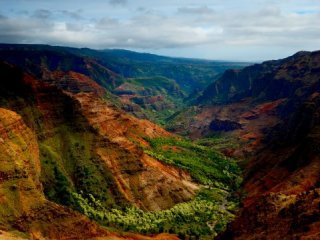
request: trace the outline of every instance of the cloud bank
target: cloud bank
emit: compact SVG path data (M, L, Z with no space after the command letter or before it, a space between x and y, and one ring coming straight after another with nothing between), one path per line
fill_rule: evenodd
M104 48L127 48L173 55L227 59L238 59L251 60L255 58L265 59L280 56L303 49L310 50L320 48L320 27L318 23L320 19L320 4L313 0L306 0L302 6L300 1L289 0L277 1L257 0L256 5L248 1L238 2L227 0L222 5L220 1L200 1L196 4L187 1L183 4L179 1L162 1L161 5L153 4L142 1L111 0L103 4L99 1L92 0L91 3L67 1L69 4L59 1L53 7L49 1L43 1L40 8L38 0L20 1L12 0L10 5L0 11L0 42L15 43L40 43L81 47ZM70 2L74 3L79 9L70 8ZM249 51L256 51L256 56Z

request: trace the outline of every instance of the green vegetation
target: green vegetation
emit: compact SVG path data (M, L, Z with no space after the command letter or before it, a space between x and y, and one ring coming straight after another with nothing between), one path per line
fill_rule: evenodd
M138 117L142 118L146 118L152 121L162 125L166 124L166 119L177 111L184 105L183 100L187 95L182 91L180 87L175 80L160 76L154 76L151 77L128 78L124 84L122 84L120 88L114 90L114 93L120 96L123 95L131 95L130 101L133 102L126 107L129 109L135 109L131 112ZM132 105L137 105L141 108L132 107Z
M187 136L189 133L188 125L189 127L194 118L193 118L198 112L199 114L199 108L195 106L190 106L192 107L185 107L180 110L176 112L166 119L165 128L169 131L173 131L174 133L177 129L179 131L180 135Z
M147 234L164 232L177 234L183 239L191 236L200 239L210 239L218 233L225 229L226 225L235 216L231 213L236 209L236 203L229 201L219 202L219 198L225 198L226 193L217 189L215 191L210 189L210 195L205 192L209 190L201 192L193 201L178 204L171 208L171 209L153 212L146 212L132 206L124 209L115 209L108 210L103 208L102 204L91 196L87 199L84 198L79 194L74 193L74 196L78 203L78 209L85 214L90 217L97 220L106 226L118 228L127 231L137 232ZM213 197L213 191L216 195L216 201Z
M122 104L118 97L111 93L112 92L106 91L104 96L103 97L104 101L105 99L106 104L110 105L110 104L120 109L120 108L124 106Z
M223 150L228 149L230 150L239 148L239 143L233 138L227 137L229 138L223 137L218 136L220 135L213 135L206 138L203 138L196 141L196 143L207 147L214 150L219 151Z
M166 108L162 110L161 111L157 110L150 108L152 109L143 109L143 113L146 117L146 119L147 119L158 124L162 126L165 126L167 121L166 119L171 116L171 115L175 113L176 107L174 108Z
M248 63L213 61L194 59L175 58L159 56L151 54L133 52L125 50L109 50L97 51L89 49L75 49L59 48L59 51L70 51L76 55L92 57L96 59L104 66L116 73L126 78L161 76L172 79L174 79L180 86L182 90L189 94L196 88L203 89L216 78L226 70L232 68L240 68L248 65Z
M155 158L168 164L171 164L184 169L188 171L191 175L198 183L211 187L217 187L226 190L237 190L241 184L240 171L235 161L225 156L209 147L183 139L171 138L159 138L149 140L152 148L144 151Z
M99 191L103 181L99 174L88 160L85 165L81 164L85 150L89 146L85 146L77 134L67 131L72 143L72 154L77 155L77 161L70 159L76 166L73 172L75 181L71 181L63 165L46 166L46 173L50 170L54 178L46 178L52 180L50 191L46 193L49 198L62 204L69 206L106 226L121 230L149 234L165 232L177 234L183 239L191 237L198 239L211 239L224 229L233 218L238 205L238 199L236 193L241 182L240 171L235 162L201 143L205 140L195 143L185 139L175 138L166 138L148 139L151 147L143 149L146 153L168 164L174 165L184 169L190 173L194 180L203 186L193 201L178 204L169 209L151 212L141 210L135 207L124 204L118 205L101 196L109 196L105 192ZM52 148L42 144L41 148L46 160L45 166L55 158L55 163L62 163L57 154ZM63 130L69 130L65 126ZM73 144L76 139L77 144Z
M126 231L131 231L149 234L164 232L175 233L186 239L210 239L225 228L227 223L233 218L238 204L236 192L241 182L240 171L235 162L214 150L214 143L202 142L193 142L178 138L148 139L150 147L143 149L145 153L165 163L179 167L190 173L193 180L199 184L201 188L193 200L178 204L169 209L152 212L143 211L127 203L115 185L113 177L96 152L97 146L103 148L109 141L102 141L80 115L79 111L68 98L52 98L53 102L45 99L43 107L50 103L48 114L42 115L37 101L30 96L31 89L17 88L18 84L12 84L12 93L4 88L0 100L1 105L18 111L29 126L37 133L40 149L41 169L41 180L48 199L73 208L106 226ZM109 90L104 96L105 102L120 108L124 105L110 91L116 93L116 89L123 84L129 88L125 90L133 92L134 97L129 100L141 107L146 117L163 125L175 117L188 118L197 113L197 107L191 107L185 111L180 109L186 106L185 97L203 89L226 68L234 65L230 63L167 58L156 56L142 55L137 59L128 52L123 52L128 57L109 55L103 51L79 50L52 48L44 54L40 46L30 55L27 51L21 55L23 60L19 67L29 69L32 74L40 79L43 69L54 71L73 71L85 74ZM30 70L30 66L24 64L33 61L34 67ZM74 55L66 57L72 51ZM180 110L180 114L172 115ZM14 54L9 52L9 58Z
M196 198L191 201L178 204L170 209L152 212L147 212L139 209L133 206L124 207L119 206L107 207L101 199L97 199L94 195L90 193L90 188L85 191L69 191L69 196L71 196L73 208L98 221L103 225L119 229L147 234L165 232L178 234L183 239L190 237L198 239L210 239L225 229L227 223L233 219L235 211L238 205L238 199L234 193L238 188L241 182L240 173L239 169L234 161L212 150L207 147L187 140L174 138L159 138L157 139L149 139L151 148L145 149L145 152L163 162L177 166L190 172L191 176L203 186ZM89 174L87 170L81 169L80 173L85 175ZM82 175L77 176L82 179Z
M62 204L73 207L77 205L76 201L72 193L77 192L81 192L84 197L89 197L90 194L103 203L105 207L112 207L115 203L115 194L110 192L115 188L112 176L102 166L98 158L92 151L92 145L94 141L94 135L89 131L82 131L76 130L72 127L67 125L61 125L55 129L55 134L40 142L40 155L42 170L41 180L43 183L45 193L49 199Z
M47 133L44 126L40 124L39 136L47 136L39 141L42 171L42 180L46 196L51 200L70 207L82 213L106 226L125 231L130 231L148 234L165 232L178 234L182 238L211 239L218 233L224 230L227 223L233 219L238 203L237 197L233 194L237 189L241 181L240 172L235 162L214 150L213 146L221 144L222 140L213 139L194 142L178 138L170 138L148 139L151 147L143 149L146 153L164 162L184 169L190 173L194 180L203 186L196 198L191 201L178 204L170 209L152 212L143 211L133 206L129 206L116 192L112 177L107 170L101 168L99 160L92 149L95 136L92 132L73 119L74 125L61 124ZM33 116L36 112L27 108L26 113Z

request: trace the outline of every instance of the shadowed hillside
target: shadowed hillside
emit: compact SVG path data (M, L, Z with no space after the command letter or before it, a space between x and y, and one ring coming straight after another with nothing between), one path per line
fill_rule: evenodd
M319 222L319 210L317 206L319 186L318 162L319 124L320 60L320 51L316 52L300 52L288 58L275 61L270 61L247 67L242 70L227 70L220 79L210 85L198 99L195 106L188 109L190 118L185 118L185 113L181 113L171 120L171 129L189 134L193 138L208 136L214 140L217 136L222 136L232 143L221 148L226 154L242 159L241 164L244 169L244 189L246 197L243 202L243 210L239 217L230 227L229 231L223 238L228 239L259 239L263 238L278 239L284 238L293 239L306 236L316 240L319 236L319 231L315 229Z

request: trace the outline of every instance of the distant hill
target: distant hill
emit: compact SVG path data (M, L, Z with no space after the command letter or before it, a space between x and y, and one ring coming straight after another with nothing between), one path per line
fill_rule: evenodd
M199 93L227 69L232 68L240 68L248 65L248 63L215 61L192 59L167 57L144 53L139 53L126 50L96 50L85 48L75 48L44 45L30 45L0 44L0 59L15 65L19 66L35 76L41 78L46 78L47 71L74 71L85 75L91 78L99 84L107 89L112 93L120 96L122 100L123 108L138 117L145 118L161 123L165 123L165 119L169 117L184 106L188 99L195 97L195 93ZM127 81L132 86L142 87L146 89L137 93L131 92L124 97L123 91L118 91L118 87L128 86ZM174 87L164 86L167 84L176 86ZM141 81L141 79L148 79L151 81ZM141 98L137 101L131 101L131 99L136 99ZM146 98L153 100L150 103ZM176 91L180 91L179 95ZM136 77L137 81L133 80Z
M19 60L19 55L31 53L27 58L33 58L37 57L37 53L53 53L60 56L72 53L74 56L89 58L96 61L115 73L123 77L147 77L162 76L173 79L179 84L183 91L190 93L196 88L202 89L210 83L227 69L234 68L240 68L249 65L249 63L237 62L218 61L194 59L166 57L145 53L141 53L125 50L95 50L86 48L78 49L80 48L61 47L45 45L32 45L0 44L1 59L14 62ZM72 63L64 64L64 67L75 68ZM15 60L11 58L14 55ZM22 64L21 60L19 63Z

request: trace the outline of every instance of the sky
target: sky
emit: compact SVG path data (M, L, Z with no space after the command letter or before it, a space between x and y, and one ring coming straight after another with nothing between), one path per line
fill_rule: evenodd
M39 0L0 0L0 43L28 43L45 44L78 47L87 47L95 49L119 48L170 56L198 58L221 60L258 61L281 58L291 55L300 50L320 50L320 0L173 0Z

